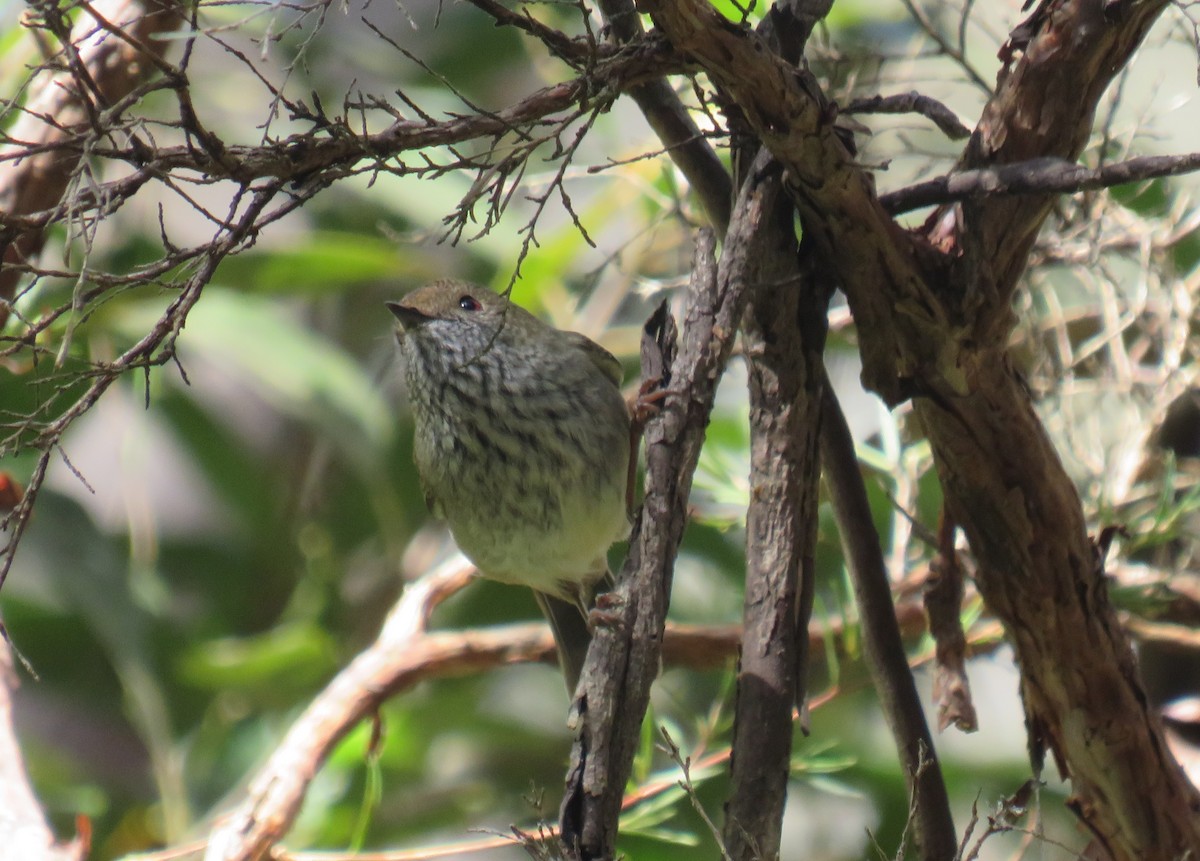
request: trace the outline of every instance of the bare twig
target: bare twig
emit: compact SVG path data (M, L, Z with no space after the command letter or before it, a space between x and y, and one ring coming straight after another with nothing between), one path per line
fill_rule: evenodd
M696 789L691 777L692 765L690 757L685 757L665 726L659 728L659 734L668 757L679 769L682 775L678 783L685 792L694 809L706 827L718 848L722 861L734 861L723 840L721 833L697 796Z
M565 34L537 20L527 10L522 14L508 8L493 0L469 0L470 3L496 20L497 24L510 26L523 31L542 42L553 54L574 67L581 70L587 66L594 58L593 46L585 39L569 37Z
M167 30L177 29L182 21L179 5L169 0L97 0L80 18L65 40L73 58L68 71L42 71L18 121L4 134L5 144L0 150L0 213L5 218L57 208L85 154L108 129L98 126L96 99L106 108L124 99L146 75L162 65L162 52L174 43L154 38ZM0 300L12 301L21 272L9 266L35 258L44 240L41 229L15 230L0 220L0 256ZM0 304L0 325L8 318L7 304Z
M671 157L692 186L718 235L723 235L728 227L733 196L733 187L727 171L699 128L687 112L679 98L663 78L659 77L631 90L630 94ZM642 26L633 2L629 0L600 0L599 5L618 44L630 44L642 38Z
M439 121L428 118L398 120L379 132L364 135L344 133L330 136L305 132L259 146L221 145L215 150L198 151L192 146L161 146L149 154L128 148L96 146L92 151L96 157L126 162L135 169L131 175L94 190L76 203L83 207L114 206L112 202L158 176L197 173L201 177L192 181L211 183L227 179L243 184L269 177L299 184L323 175L325 182L359 173L385 172L437 176L463 167L478 168L480 163L470 159L438 164L429 159L422 165L389 164L388 160L408 152L455 145L477 139L498 139L510 134L528 138L530 127L561 124L556 115L588 99L597 90L617 93L638 85L646 79L681 69L681 59L661 43L647 42L618 53L603 53L586 76L538 90L512 106L498 111L465 115ZM50 203L41 205L11 210L20 217L8 224L8 206L0 210L0 227L41 227L60 216ZM25 156L23 148L6 154L9 160ZM0 153L0 167L6 155Z
M934 204L999 195L1025 195L1075 192L1108 188L1123 184L1186 174L1200 170L1200 152L1169 156L1142 156L1091 169L1057 157L1040 158L997 166L959 171L882 195L879 200L889 212L895 214Z
M914 20L943 53L957 63L971 81L979 88L988 94L992 93L992 88L983 76L966 57L962 38L960 34L957 45L951 43L917 0L902 0L903 4Z
M953 140L965 139L970 135L970 131L946 105L930 97L912 91L908 93L889 96L878 95L873 97L856 99L841 108L841 112L846 114L867 113L916 113L929 119L949 138Z
M420 640L434 642L460 640L465 648L479 647L472 655L472 668L466 670L454 647L419 649L429 662L426 669L409 673L405 686L430 678L452 676L481 671L520 661L558 662L551 633L544 623L506 625L488 630L485 637L477 638L477 632L465 631L425 633ZM724 664L736 657L740 644L740 631L735 628L705 628L669 626L663 654L671 662L694 668L706 668L717 655ZM369 852L293 851L281 843L272 845L270 857L282 861L331 861L340 857L350 861L366 857L383 861L418 861L485 850L514 844L514 837L505 835L475 839L433 848L398 849ZM668 772L641 784L624 796L621 807L623 812L656 798L679 783L678 775ZM124 861L181 861L201 858L207 842L197 841L155 851L128 856ZM910 640L923 635L923 616L915 601L896 606L901 623ZM847 632L839 620L830 620L828 627L819 626L810 633L811 648L818 651L831 636L839 639ZM709 770L729 761L731 749L723 746L690 763L691 773ZM972 641L978 651L986 654L999 646L1000 640L990 626L979 626ZM827 691L812 701L813 711L856 689L852 687ZM558 833L552 826L540 826L537 834L524 834L526 838L542 841L552 840ZM314 747L321 748L330 743L323 735L309 740ZM360 719L347 712L342 717L354 726ZM359 681L367 686L376 684L378 679L364 676ZM290 820L275 829L281 833L289 830ZM926 660L925 656L914 659L914 668ZM400 687L389 690L390 697L400 692ZM375 692L367 689L362 695L371 697Z
M175 298L148 333L113 361L97 365L85 391L25 444L41 451L24 495L19 504L0 521L8 530L7 540L0 549L0 588L10 571L17 546L29 520L51 456L58 448L63 436L74 421L87 412L122 374L131 369L165 364L173 360L175 341L190 312L221 261L253 237L254 231L264 224L269 223L300 204L305 198L298 195L270 213L265 210L279 191L279 185L267 183L248 196L250 200L242 208L240 195L231 206L230 230L207 246ZM231 215L242 210L235 220Z

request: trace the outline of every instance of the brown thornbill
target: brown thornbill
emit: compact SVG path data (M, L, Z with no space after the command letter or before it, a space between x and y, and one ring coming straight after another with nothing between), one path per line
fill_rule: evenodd
M486 578L531 587L553 630L568 687L574 691L590 637L585 616L599 584L608 578L606 551L629 532L626 491L630 444L630 416L620 390L621 366L615 357L583 335L555 329L483 286L443 279L386 305L398 320L397 333L415 422L414 457L426 500L435 515L446 520L461 550Z

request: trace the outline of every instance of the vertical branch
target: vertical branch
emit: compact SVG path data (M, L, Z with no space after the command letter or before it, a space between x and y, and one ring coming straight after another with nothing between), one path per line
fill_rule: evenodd
M744 240L754 231L756 214L738 203L719 271L713 260L714 241L710 232L701 231L686 308L680 348L660 414L646 427L647 463L645 499L635 525L629 552L614 599L617 608L607 614L594 636L574 705L579 732L573 747L561 814L562 835L570 856L583 859L611 858L614 854L620 804L638 744L651 684L658 673L664 624L675 558L686 522L688 497L718 383L728 359L745 303L748 244Z
M63 46L75 62L65 63L70 68L53 72L45 67L33 83L33 91L18 120L4 136L5 143L0 149L0 303L0 326L7 318L24 265L41 251L45 236L43 229L22 230L5 223L8 219L58 207L87 153L86 139L106 131L93 125L98 112L127 96L162 63L162 53L176 42L154 37L182 26L182 5L172 0L98 0L83 10L70 34L70 46Z
M792 205L782 189L782 169L764 148L738 181L743 185L742 199L758 198L762 213L750 239L754 285L742 328L749 381L751 460L746 535L746 572L743 645L739 658L731 763L731 782L723 838L728 858L749 860L779 856L793 736L792 703L804 709L808 666L808 630L815 588L814 558L819 490L818 440L824 379L822 364L829 279L801 269ZM760 26L760 32L788 63L798 63L814 24L830 10L828 0L779 0ZM729 122L745 142L745 150L735 150L734 164L748 164L758 144L735 111Z
M822 461L862 621L863 644L868 666L886 719L899 752L914 809L920 857L926 861L939 861L956 857L957 842L944 781L905 652L895 612L878 533L874 527L851 433L836 397L827 388L821 432Z
M819 483L818 435L823 377L820 358L824 334L824 303L801 277L790 203L782 191L780 167L763 151L751 170L741 199L759 226L748 239L754 285L743 323L743 343L749 366L751 464L746 543L747 564L743 644L739 664L731 765L732 782L724 830L724 845L731 859L773 858L779 854L793 734L792 707L804 698L806 631L810 613Z
M764 199L764 217L755 234L756 283L743 324L743 343L748 361L751 448L750 499L747 515L746 574L743 647L740 656L731 763L731 795L726 805L725 846L731 859L778 857L792 746L792 704L805 709L808 663L808 631L815 588L814 558L819 490L818 437L821 417L822 363L829 281L810 269L802 271L794 224L794 208L783 192L780 165L762 148L745 176L737 172L737 181L758 186ZM831 9L828 0L778 0L761 23L759 33L776 53L790 65L798 64L814 25ZM745 149L735 147L734 164L745 164L759 144L738 109L730 109L730 125Z

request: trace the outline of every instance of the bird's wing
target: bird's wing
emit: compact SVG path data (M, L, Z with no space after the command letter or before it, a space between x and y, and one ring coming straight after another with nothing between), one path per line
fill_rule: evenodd
M445 515L441 503L435 494L429 482L418 471L418 477L425 501L428 508L435 518L445 520Z
M564 332L563 334L570 345L579 347L593 364L599 369L617 386L621 385L623 378L623 369L618 359L608 351L587 337L576 332Z

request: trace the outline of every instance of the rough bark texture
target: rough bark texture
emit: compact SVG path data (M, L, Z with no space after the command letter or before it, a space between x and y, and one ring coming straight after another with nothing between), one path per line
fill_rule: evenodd
M1199 798L1167 753L1157 720L1147 709L1128 644L1107 601L1103 576L1086 533L1080 501L1006 356L1005 340L1011 325L1010 298L1052 200L1036 196L967 201L930 219L926 243L902 231L881 208L870 178L854 163L831 129L834 112L825 106L816 84L774 57L756 36L724 19L703 0L645 0L643 6L676 47L689 54L738 105L756 134L783 165L807 234L827 248L853 309L863 350L864 382L891 403L913 395L944 483L949 509L967 533L978 563L978 585L986 601L1005 623L1020 662L1034 754L1047 745L1074 781L1074 808L1116 859L1172 859L1200 852ZM1007 71L963 157L967 167L1039 157L1075 159L1090 130L1097 100L1163 8L1161 0L1103 3L1096 0L1046 0L1010 44L1023 54Z
M1036 159L1060 158L1075 162L1091 134L1097 104L1113 79L1125 66L1167 4L1166 0L1054 0L1045 0L1010 39L1008 48L1024 50L1024 55L1000 74L996 93L985 109L960 161L960 169L980 168ZM969 214L971 221L954 224L960 243L970 240L980 252L979 262L998 288L994 299L977 309L967 306L975 320L1007 329L1009 302L1026 264L1028 253L1055 198L1046 194L992 197ZM948 222L934 218L930 238L938 243ZM1001 333L985 326L982 332L999 338ZM959 280L953 292L970 285Z
M757 237L770 213L753 183L745 186L736 201L719 267L711 262L712 246L696 256L678 358L671 375L661 413L646 426L647 470L645 501L635 525L616 598L617 608L596 631L575 701L579 731L573 749L561 815L562 835L569 855L583 859L605 859L614 857L618 817L652 683L658 671L660 650L675 556L687 517L687 499L715 392L746 305L749 287L759 265ZM781 614L794 627L794 601ZM789 714L794 689L786 682ZM784 660L794 674L795 656ZM649 379L657 372L643 368Z
M652 683L658 672L663 631L676 554L687 519L687 500L718 380L731 351L734 332L744 306L743 279L733 280L717 271L711 234L700 234L677 362L665 369L669 374L662 410L646 427L647 464L644 503L635 524L611 616L595 632L574 706L578 725L561 813L561 833L569 858L605 859L614 857L618 817ZM643 368L649 379L662 372Z
M739 663L731 766L732 786L726 809L724 844L731 859L771 858L778 856L793 734L792 705L804 698L803 628L810 614L818 500L818 434L821 404L824 303L816 298L813 285L802 282L790 207L783 192L778 165L764 152L746 182L761 200L762 219L752 238L750 258L758 261L742 330L749 375L751 444L750 502L746 530L747 565L743 646Z
M1002 355L997 352L988 374L975 377L972 393L944 409L931 400L918 400L917 409L931 442L950 510L965 530L978 563L976 582L988 605L1005 626L1020 665L1032 756L1037 767L1045 750L1052 751L1061 772L1072 779L1077 813L1118 859L1173 859L1200 849L1196 818L1198 797L1167 750L1158 719L1148 709L1129 642L1109 604L1103 569L1087 534L1078 497L1024 392Z
M919 375L923 366L937 367L949 320L920 269L913 244L883 208L874 193L873 179L860 168L833 128L836 112L825 102L814 79L771 52L765 39L729 22L703 0L647 0L642 5L677 48L695 59L736 105L755 134L787 170L787 182L803 219L806 237L820 242L828 259L836 263L840 280L852 301L857 324L872 335L861 340L865 384L893 404L903 399L909 390L905 382ZM914 348L901 352L900 329L907 331L906 343Z
M1157 717L1149 711L1129 643L1108 601L1103 569L1086 531L1080 500L1009 361L1003 344L1009 328L1009 303L1052 198L1023 196L976 202L932 220L931 240L961 248L950 283L976 338L963 342L956 364L967 371L967 392L952 398L919 398L916 409L931 441L950 510L966 532L978 562L976 582L987 603L1005 625L1019 662L1035 766L1046 748L1052 751L1061 771L1073 780L1075 811L1117 859L1167 859L1200 852L1197 816L1200 799L1168 752ZM1071 2L1042 4L1024 57L1005 75L963 157L965 168L1047 156L1076 159L1086 141L1100 95L1129 58L1165 4L1156 1L1123 3Z

